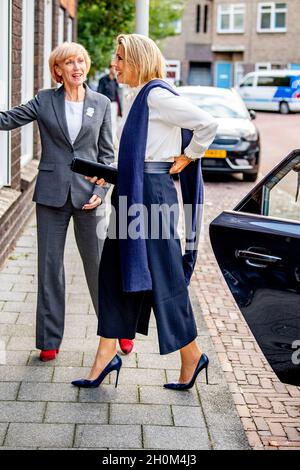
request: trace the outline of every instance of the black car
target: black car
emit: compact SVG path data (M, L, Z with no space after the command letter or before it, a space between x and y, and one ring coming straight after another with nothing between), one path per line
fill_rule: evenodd
M219 125L216 137L202 159L202 166L203 172L211 172L242 173L244 181L253 182L257 179L259 169L260 151L260 142L259 133L256 127L252 121L255 117L255 111L248 111L244 103L236 90L213 87L195 86L177 87L179 94L192 102L215 117Z
M300 150L295 150L279 164L232 210L221 213L210 225L210 239L218 264L235 300L267 360L280 380L286 383L300 386L300 201L298 195L300 180Z

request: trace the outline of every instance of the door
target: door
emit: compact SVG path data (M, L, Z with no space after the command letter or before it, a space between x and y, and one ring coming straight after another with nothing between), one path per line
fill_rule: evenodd
M199 85L204 86L211 86L212 82L211 73L211 68L210 64L206 64L195 62L191 62L190 67L188 79L188 85L192 85L195 86Z
M216 65L216 86L218 87L227 88L231 88L232 86L232 63L230 62L217 62Z
M210 225L210 236L213 249L222 273L241 312L269 363L281 381L289 384L300 385L300 200L298 196L300 181L300 150L293 152L287 157L249 193L233 211L226 211L219 215Z
M255 75L248 75L250 76L246 76L244 80L240 83L239 87L237 88L239 93L244 101L248 109L258 109L256 108L255 95L255 90L257 89L256 84L256 79Z

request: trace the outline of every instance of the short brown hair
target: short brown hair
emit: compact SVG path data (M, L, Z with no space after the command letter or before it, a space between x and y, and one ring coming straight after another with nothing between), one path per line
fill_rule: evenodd
M55 69L55 65L58 65L70 57L74 56L83 55L86 63L87 69L87 73L89 72L91 64L91 60L88 53L84 47L80 44L73 42L64 42L64 43L56 47L51 53L49 57L49 67L52 78L56 83L61 83L63 78L57 75Z
M138 34L120 34L117 38L117 44L118 46L122 45L124 49L124 61L137 70L138 74L138 83L141 84L156 78L165 78L165 60L160 50L153 40L145 36Z

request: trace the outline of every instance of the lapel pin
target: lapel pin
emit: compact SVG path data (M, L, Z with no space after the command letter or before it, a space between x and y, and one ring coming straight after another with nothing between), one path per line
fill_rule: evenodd
M88 107L86 113L87 116L92 117L94 113L95 109L94 111L94 108L90 107Z

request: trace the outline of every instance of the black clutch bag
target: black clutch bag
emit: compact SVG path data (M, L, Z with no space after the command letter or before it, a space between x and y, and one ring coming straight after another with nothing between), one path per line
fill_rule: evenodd
M117 168L112 167L104 164L88 160L76 157L74 157L71 164L71 171L90 177L97 177L98 179L103 178L107 182L113 184L117 184L117 176L118 172Z

